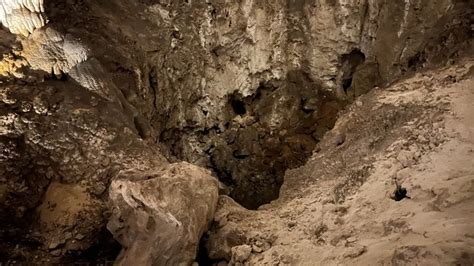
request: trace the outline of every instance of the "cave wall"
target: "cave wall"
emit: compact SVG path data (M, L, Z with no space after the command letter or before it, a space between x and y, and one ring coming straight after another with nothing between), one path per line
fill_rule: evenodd
M182 2L162 1L145 1L133 4L123 1L115 4L107 22L101 22L109 36L106 40L121 36L132 42L134 49L126 69L135 79L139 87L130 86L132 92L128 91L132 104L143 111L150 122L154 138L169 147L170 154L199 165L213 168L229 186L236 188L234 197L242 199L257 195L265 199L257 205L276 197L284 169L302 164L304 158L276 167L265 160L275 161L275 157L283 159L288 140L298 136L284 122L272 127L263 126L267 120L284 120L286 115L298 117L297 113L305 110L289 110L274 100L269 102L271 116L257 116L251 103L246 103L249 113L239 114L233 111L230 98L236 96L248 99L256 97L262 87L284 87L290 83L297 83L280 98L285 101L300 94L308 80L314 95L329 94L341 100L331 108L337 110L343 107L345 101L350 101L374 87L387 84L408 71L433 63L438 63L449 57L454 49L449 49L466 38L469 27L466 8L470 3L459 1L239 1L187 1ZM304 131L304 135L313 137L307 140L309 151L318 139L315 135L322 134L331 127L330 123ZM91 10L98 18L109 11L110 3L98 8L91 4ZM256 117L257 122L240 123L232 134L242 137L233 140L229 128L235 127L234 118L249 121ZM279 139L271 145L257 139L267 139L273 130L281 133ZM346 59L356 50L365 58L354 65ZM124 28L117 11L130 20ZM269 195L260 189L263 185L275 188ZM289 77L294 72L301 72L300 79L291 81ZM298 146L291 143L289 153L298 153ZM302 106L306 98L301 97L292 104ZM247 155L234 155L242 151L245 147ZM145 66L136 63L138 58L140 62L146 62ZM133 17L127 10L135 10ZM316 113L313 124L319 119ZM261 174L263 165L268 165Z
M2 122L1 140L2 148L2 207L8 215L18 215L18 219L38 206L51 180L72 184L86 180L93 188L97 183L106 186L117 174L111 165L119 165L121 169L144 167L148 169L168 163L162 154L172 161L183 160L213 169L232 190L231 195L248 207L254 208L277 197L284 170L303 164L323 134L333 126L338 111L348 102L376 86L381 87L409 71L444 62L456 53L456 48L470 40L472 8L472 1L450 0L409 0L403 1L351 0L223 1L120 0L110 1L77 0L63 1L19 1L1 0L0 22L7 28L2 30L2 59L0 63ZM56 127L66 131L67 137L51 130ZM98 136L93 133L100 130L102 124L105 136ZM96 137L105 141L104 147L93 141ZM24 201L28 203L19 210L14 207ZM51 116L41 105L51 106ZM104 161L98 159L105 149ZM38 190L33 187L38 183L42 184ZM100 194L101 203L107 197ZM23 109L25 104L33 107ZM53 109L58 104L62 109Z
M467 16L469 3L465 1L407 1L403 2L383 1L163 1L120 1L104 2L83 0L64 3L46 2L46 10L52 27L59 31L79 38L112 74L126 96L161 132L167 129L198 128L211 128L226 119L221 111L228 106L222 99L235 92L248 96L255 93L260 84L268 81L285 79L289 71L301 70L324 89L344 97L342 90L343 74L343 56L356 49L360 50L366 57L366 64L375 64L372 69L380 73L380 84L391 81L414 63L415 57L431 57L423 50L451 44L439 42L464 37L462 30L469 30ZM73 17L64 15L73 12L79 15ZM430 58L419 58L426 61Z

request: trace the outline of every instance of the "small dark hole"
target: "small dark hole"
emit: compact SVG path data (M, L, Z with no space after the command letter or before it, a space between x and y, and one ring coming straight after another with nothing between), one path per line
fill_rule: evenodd
M405 198L411 199L410 198L407 194L407 189L403 187L400 187L402 186L398 184L397 183L396 188L392 195L392 199L396 201L400 201Z
M65 254L68 256L64 256L59 265L111 265L115 260L118 256L122 248L122 246L115 240L110 232L104 227L97 235L97 242L90 247L86 250L82 251L71 251Z
M233 152L233 156L238 159L244 159L248 157L250 155L246 152L241 150L234 150Z
M342 85L345 93L346 92L347 94L347 90L351 87L352 83L352 77L346 79L344 79Z
M206 234L204 234L201 238L199 245L198 250L196 261L200 265L216 265L221 261L219 260L215 260L210 258L208 254L208 250L206 244L208 242L209 236Z
M145 121L142 118L138 117L134 117L133 121L136 129L139 135L142 139L145 139L148 135L148 128Z
M236 99L232 99L231 101L231 105L234 112L239 115L244 115L246 113L246 109L245 104L243 101Z
M179 31L175 30L174 29L171 33L171 36L176 39L180 39L181 35Z

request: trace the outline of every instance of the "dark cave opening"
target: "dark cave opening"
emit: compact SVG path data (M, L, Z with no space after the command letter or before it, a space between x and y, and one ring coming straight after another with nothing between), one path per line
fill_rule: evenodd
M225 122L225 129L211 128L185 132L167 131L161 134L161 141L166 144L177 158L190 161L196 161L196 157L200 157L201 165L211 169L229 189L229 196L243 206L249 209L255 209L278 198L284 175L286 170L303 165L311 155L318 142L326 132L332 128L336 120L337 113L345 106L345 102L324 91L302 71L294 71L289 73L286 79L263 82L252 95L244 97L235 93L230 95L226 106L222 113L227 115ZM205 148L201 154L190 154L185 145L192 139L199 139Z
M342 84L344 91L345 92L347 93L348 89L351 87L352 83L352 77L348 77L350 78L343 79Z
M358 66L365 62L366 56L365 58L365 54L358 49L353 49L350 53L342 55L340 61L341 59L342 71L343 69L342 84L342 88L345 94L348 94L348 91L351 90L352 85L353 81L353 76Z
M94 244L87 249L83 251L69 251L66 255L60 263L69 264L102 265L111 265L116 259L121 251L122 247L113 237L106 227L104 226L100 232L98 233L97 240Z
M234 113L239 115L243 115L247 112L245 104L242 100L238 99L234 96L232 96L230 100L230 104Z
M207 247L207 243L209 239L208 233L204 233L199 242L196 258L196 262L201 266L214 265L218 264L221 261L217 260L214 260L209 257L209 253Z

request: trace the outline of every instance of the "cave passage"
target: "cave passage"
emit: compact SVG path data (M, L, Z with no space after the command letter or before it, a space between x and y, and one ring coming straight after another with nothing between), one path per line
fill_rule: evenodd
M358 66L362 64L365 60L365 54L363 53L358 49L353 49L350 53L342 55L341 57L343 74L342 81L342 86L345 93L347 94L349 90L350 90L352 85L354 72L355 72Z
M293 71L283 80L262 83L253 95L245 97L238 94L231 94L228 99L226 108L223 112L227 114L226 127L221 133L220 129L212 128L206 130L182 132L171 131L163 133L161 141L167 144L174 155L186 161L190 154L180 147L180 143L188 142L192 139L207 140L206 144L209 148L199 155L207 164L202 165L213 170L222 182L229 187L231 197L243 206L249 209L256 209L260 206L278 198L285 170L303 165L311 155L316 145L325 133L333 127L338 112L346 103L325 92L302 71Z

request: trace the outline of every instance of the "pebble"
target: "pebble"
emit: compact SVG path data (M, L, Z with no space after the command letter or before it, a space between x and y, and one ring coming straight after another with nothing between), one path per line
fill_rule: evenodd
M383 167L387 169L388 169L392 167L392 165L389 161L385 161L384 163L383 161Z
M343 256L346 258L354 258L358 257L367 251L367 248L364 246L357 246L359 247L354 247L350 248L345 252L344 252Z
M252 248L253 252L258 253L264 252L263 251L263 249L262 248L255 245L253 245Z
M55 249L61 245L62 244L64 244L64 241L53 241L49 244L48 248L51 250Z
M403 167L408 167L412 165L414 156L414 152L412 151L410 151L402 150L397 157L397 160L401 163Z
M357 241L358 240L354 237L350 237L346 239L348 243L353 243Z
M419 141L422 142L427 142L427 140L423 135L419 135L418 138Z
M233 247L232 248L231 250L232 254L232 260L235 262L243 262L247 260L249 258L253 248L248 245L244 244L245 245L241 245Z
M60 256L61 254L61 250L59 249L55 249L57 250L50 251L50 254L54 256Z
M280 258L280 261L285 264L290 264L292 259L289 255L284 255L286 254L282 255Z
M71 232L67 232L64 234L64 238L67 239L71 239L72 237L72 233Z

